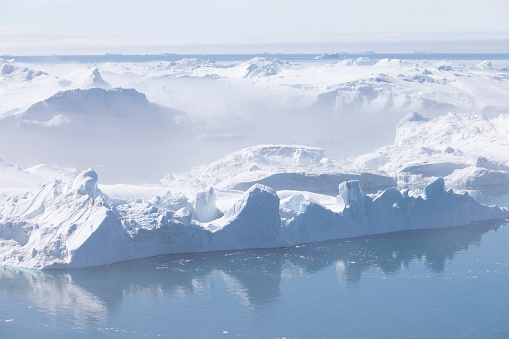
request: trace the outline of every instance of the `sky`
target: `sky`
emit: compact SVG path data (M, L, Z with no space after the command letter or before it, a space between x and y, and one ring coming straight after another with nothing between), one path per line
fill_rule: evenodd
M269 51L274 52L316 51L337 48L338 43L349 44L346 48L368 48L371 42L374 49L383 42L394 44L384 48L402 48L404 42L439 40L445 41L498 41L495 48L504 48L503 40L509 38L509 1L505 0L428 0L424 1L402 0L363 0L349 1L315 0L302 1L298 0L147 0L143 1L117 0L0 0L0 55L11 54L15 55L68 54L120 53L209 52ZM429 44L420 47L429 48Z

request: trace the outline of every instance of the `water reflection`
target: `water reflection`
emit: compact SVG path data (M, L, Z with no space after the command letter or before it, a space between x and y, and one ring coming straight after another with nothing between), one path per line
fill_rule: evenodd
M93 326L107 318L107 313L118 309L126 296L143 295L149 302L168 294L185 297L190 294L213 290L218 278L223 280L228 289L240 297L243 303L254 307L273 302L281 295L280 284L282 279L292 279L300 275L311 275L334 266L340 282L352 285L357 284L368 269L375 268L388 275L397 273L413 261L421 261L431 273L441 273L447 260L452 260L456 253L480 244L482 235L489 231L495 231L505 223L481 223L459 228L416 231L338 241L327 242L280 249L254 250L164 256L101 267L68 271L48 272L24 270L5 267L0 268L0 292L27 299L50 314L64 311L72 315L78 324Z

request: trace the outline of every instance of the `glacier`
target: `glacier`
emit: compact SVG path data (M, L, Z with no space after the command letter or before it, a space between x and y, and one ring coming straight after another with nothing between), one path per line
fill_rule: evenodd
M335 203L330 203L331 197L318 194L306 198L307 193L298 191L278 191L261 184L255 184L244 192L233 192L236 199L221 211L216 204L216 194L213 188L197 193L193 201L184 195L167 193L147 201L115 202L99 189L97 172L91 169L79 173L71 183L53 179L31 192L0 199L0 264L35 269L79 268L111 264L116 262L173 253L201 252L257 248L285 247L305 243L408 230L466 225L474 221L509 218L509 209L480 204L466 193L460 195L445 189L444 181L440 178L429 184L422 193L391 188L372 194L364 194L358 180L344 181L339 185Z

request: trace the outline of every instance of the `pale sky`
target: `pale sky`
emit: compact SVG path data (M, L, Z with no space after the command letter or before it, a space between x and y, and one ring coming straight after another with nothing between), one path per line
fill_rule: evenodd
M230 44L243 51L241 45L260 46L285 49L285 44L318 49L337 42L396 40L426 40L460 36L464 39L509 39L509 0L468 1L464 0L366 0L344 1L320 0L253 0L249 1L231 0L149 0L142 1L122 0L0 0L0 54L44 54L61 53L65 54L119 52L155 53L168 52L174 47L181 52L187 49L195 51L211 52L215 45L227 50Z

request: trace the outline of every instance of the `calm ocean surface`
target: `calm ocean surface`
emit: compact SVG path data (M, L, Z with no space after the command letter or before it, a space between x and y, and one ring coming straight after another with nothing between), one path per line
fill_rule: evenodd
M0 267L0 338L65 338L90 336L124 338L155 337L184 338L417 338L509 338L509 225L507 221L483 223L457 228L408 232L299 246L294 248L165 256L89 269L53 272L43 272ZM485 196L485 202L509 206L508 193Z

